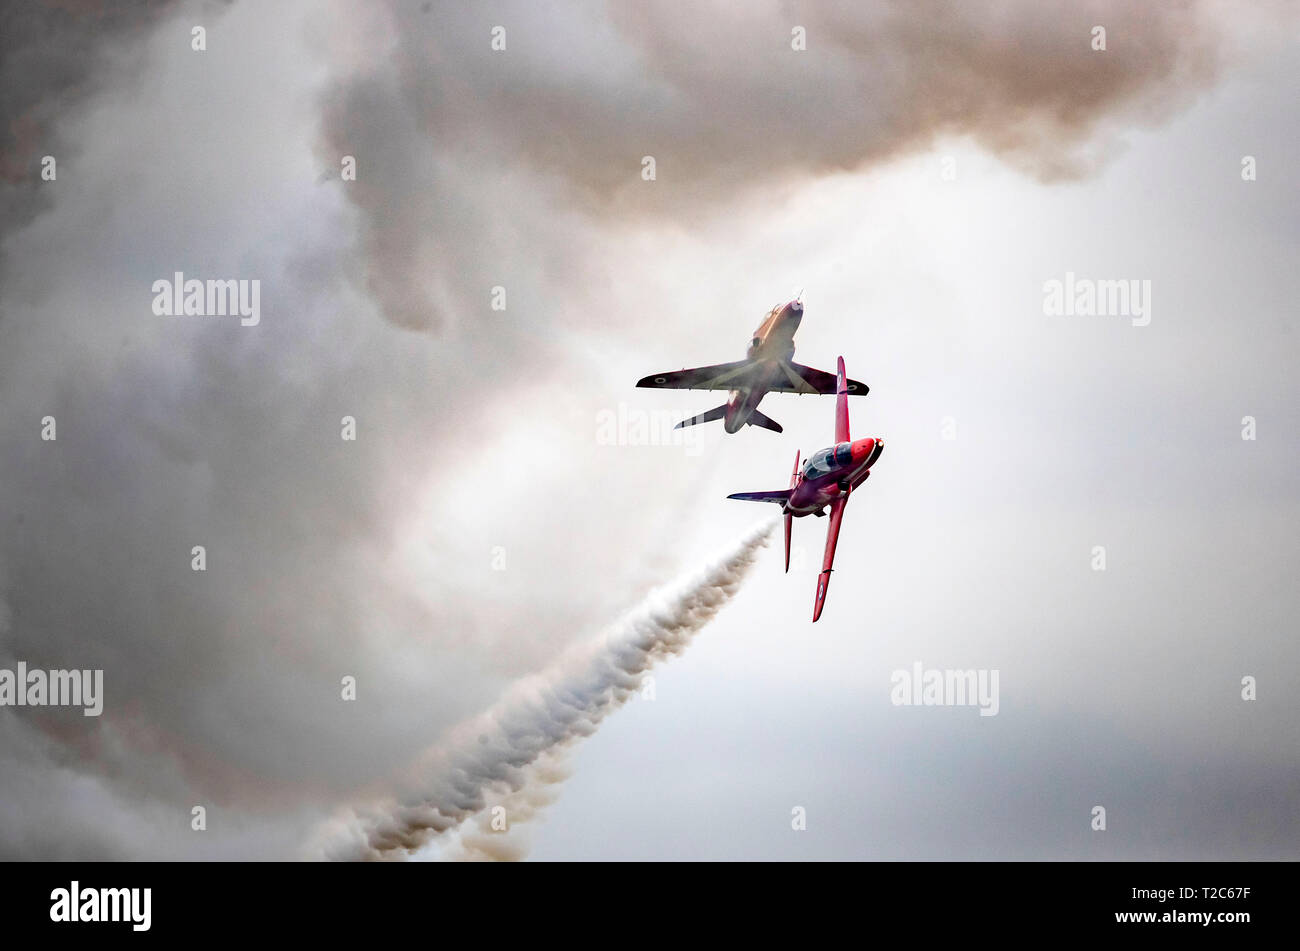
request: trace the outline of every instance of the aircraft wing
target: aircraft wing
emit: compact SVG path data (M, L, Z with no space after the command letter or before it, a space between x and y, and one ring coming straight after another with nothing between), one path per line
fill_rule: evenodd
M743 360L730 363L653 374L638 381L637 387L714 390L730 390L739 388L744 385L745 378L755 365L752 361Z
M847 493L831 501L822 571L818 578L813 620L816 623L822 612L827 592L842 518L848 499Z
M784 378L771 384L770 391L809 394L833 394L837 392L837 377L833 374L792 362L781 364ZM866 395L869 391L869 386L856 380L847 380L848 392L852 395Z
M638 381L637 387L714 390L730 390L744 387L748 377L758 366L754 361L744 360L730 363L653 374ZM780 363L781 374L778 378L767 382L767 389L771 392L810 394L833 394L837 392L837 379L835 375L793 362ZM852 395L866 395L870 388L860 381L847 380L848 392Z

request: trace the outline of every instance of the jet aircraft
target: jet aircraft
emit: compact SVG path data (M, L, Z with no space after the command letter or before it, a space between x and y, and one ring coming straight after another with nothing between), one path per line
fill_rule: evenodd
M638 381L637 387L718 390L730 390L728 401L722 405L679 423L676 428L722 419L727 433L734 433L748 423L780 433L784 427L757 409L759 403L768 392L811 394L836 393L836 378L832 374L793 362L794 348L793 337L802 319L804 308L801 292L794 300L774 306L751 337L745 360L718 365L652 374ZM848 392L853 395L866 395L870 388L861 382L848 380Z
M883 441L877 438L851 439L848 415L849 382L846 378L844 359L839 357L836 380L835 445L818 451L808 458L801 470L797 451L789 488L785 490L729 494L730 499L776 503L782 506L785 534L785 571L789 570L793 518L814 514L822 517L828 507L830 511L822 570L818 578L813 617L814 623L821 616L827 591L844 509L851 493L869 477L871 467L883 452Z

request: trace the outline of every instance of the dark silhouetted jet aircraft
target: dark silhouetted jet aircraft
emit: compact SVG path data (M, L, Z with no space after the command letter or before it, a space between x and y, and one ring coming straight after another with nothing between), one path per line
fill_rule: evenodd
M676 428L722 419L727 433L734 433L747 424L759 426L780 433L783 426L757 410L758 404L767 393L831 394L836 392L836 377L832 374L793 362L794 346L793 337L802 319L804 308L800 295L790 302L778 305L769 312L753 334L745 360L718 365L653 374L638 381L637 387L687 389L730 390L729 399L725 404L681 422ZM848 394L865 396L870 389L859 381L847 380Z

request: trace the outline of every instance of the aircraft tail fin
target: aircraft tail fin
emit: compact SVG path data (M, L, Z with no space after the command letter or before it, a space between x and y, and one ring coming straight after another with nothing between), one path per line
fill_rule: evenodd
M848 391L844 360L842 356L838 358L837 371L835 432L836 443L850 441L849 417L847 397Z
M718 420L723 418L727 409L727 403L714 408L696 416L683 420L676 424L675 429L679 429L685 427Z
M793 516L787 513L784 517L785 551L785 573L789 571ZM800 453L797 449L790 481L790 493L794 489L798 481Z
M755 409L751 413L748 424L754 426L758 426L779 433L783 432L783 427L779 423Z

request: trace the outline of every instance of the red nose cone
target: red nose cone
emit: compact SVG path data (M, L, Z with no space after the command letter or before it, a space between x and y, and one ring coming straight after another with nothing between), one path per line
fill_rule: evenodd
M858 463L868 458L878 444L878 440L871 438L866 438L853 441L851 445L852 462Z

